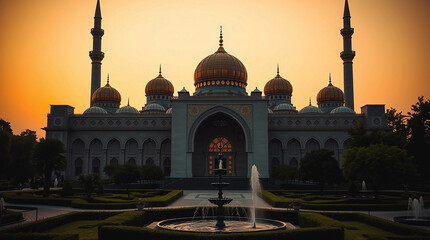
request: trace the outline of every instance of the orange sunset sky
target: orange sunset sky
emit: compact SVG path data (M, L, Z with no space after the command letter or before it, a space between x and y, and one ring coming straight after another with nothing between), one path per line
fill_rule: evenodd
M122 107L130 97L130 105L140 109L146 104L144 88L147 82L158 75L158 65L162 64L163 76L172 82L176 92L184 88L194 93L193 78L194 70L200 60L216 51L218 46L219 26L223 25L224 45L227 52L240 59L248 70L248 93L257 87L262 90L266 82L276 76L276 63L280 65L280 75L289 80L293 86L292 102L299 110L307 105L310 97L314 106L317 92L328 84L328 76L331 71L333 84L343 90L343 65L339 55L343 48L341 34L344 0L219 0L215 1L203 0L126 0L101 0L102 24L105 34L102 39L102 51L106 52L102 65L102 87L106 82L106 75L110 73L110 84L122 94ZM11 122L15 135L28 128L37 131L38 137L44 137L45 133L41 128L46 126L46 116L50 109L50 104L66 104L75 107L75 113L81 113L89 107L91 63L88 53L92 48L92 37L90 33L97 0L0 0L0 117ZM429 99L430 87L430 19L430 0L350 0L351 22L355 31L352 42L356 55L354 62L355 111L360 113L360 107L366 104L386 104L386 108L392 107L407 112L420 94Z

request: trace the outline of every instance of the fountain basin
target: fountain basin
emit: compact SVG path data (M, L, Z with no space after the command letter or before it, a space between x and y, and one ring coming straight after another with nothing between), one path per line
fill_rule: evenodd
M397 216L393 218L394 220L394 221L405 224L411 225L426 226L430 226L430 217L424 217L414 218L410 216Z
M178 218L174 219L170 219L162 221L157 224L157 228L166 230L186 232L205 233L237 233L250 232L273 231L278 230L293 229L294 225L288 224L289 226L287 229L287 223L275 220L267 219L256 219L256 228L253 228L254 224L250 221L246 221L245 219L229 220L224 221L226 226L222 229L215 227L217 220L215 219L211 219L193 218Z
M217 205L221 205L222 206L227 204L231 202L234 199L228 198L209 198L208 200L213 204Z

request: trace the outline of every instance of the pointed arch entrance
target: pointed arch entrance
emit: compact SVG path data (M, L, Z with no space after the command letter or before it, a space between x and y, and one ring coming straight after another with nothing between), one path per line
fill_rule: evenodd
M219 152L219 147L221 147L223 156L227 161L222 165L227 169L227 176L238 177L246 177L248 172L245 134L241 126L237 121L227 114L219 112L210 116L203 120L196 130L194 138L194 149L192 157L192 170L193 176L214 176L213 168L218 168L218 164L215 160Z

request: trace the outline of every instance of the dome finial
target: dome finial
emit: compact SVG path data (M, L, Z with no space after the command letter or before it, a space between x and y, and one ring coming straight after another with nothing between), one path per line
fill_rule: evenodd
M220 26L220 35L219 46L222 47L223 47L223 41L222 30L222 26Z
M161 63L159 66L159 76L161 76L161 71L162 73L161 68Z
M279 64L277 64L277 73L279 76Z
M128 96L128 101L127 106L131 106L129 104L129 98Z
M332 85L331 80L331 73L329 73L329 85Z
M311 96L309 99L309 106L313 106L311 104Z
M107 85L109 85L109 74L108 72L107 79Z

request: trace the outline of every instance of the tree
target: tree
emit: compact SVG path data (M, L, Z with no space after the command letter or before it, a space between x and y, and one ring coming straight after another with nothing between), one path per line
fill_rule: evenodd
M97 188L102 188L102 185L101 180L99 174L95 173L91 173L84 175L80 175L78 180L80 184L84 189L85 193L87 194L87 198L88 200L91 199L91 196Z
M49 196L49 189L51 182L52 171L60 171L65 170L66 166L65 147L63 143L58 139L50 138L44 139L42 138L34 147L33 156L35 165L39 172L44 175L44 197Z
M388 146L384 144L376 144L368 147L355 147L348 149L344 156L343 169L343 174L346 179L352 182L365 180L377 192L382 185L407 184L416 176L416 169L412 162L410 157L408 157L406 151L394 146Z
M122 165L117 165L117 167L113 173L113 181L118 184L125 184L127 190L128 198L130 198L129 191L130 184L137 181L141 178L141 170L138 166L133 164L126 163Z
M141 167L142 169L142 175L141 179L145 181L146 180L147 182L148 180L151 185L153 181L158 180L163 180L165 176L164 175L161 168L160 167L155 165L156 164L146 164Z
M7 131L0 129L0 179L3 179L7 177L9 172L9 168L11 160L10 151L10 146L11 142L12 134Z
M290 180L297 179L298 177L298 169L295 167L288 165L281 165L272 170L271 176L272 178L284 181L285 180Z
M0 130L6 131L7 132L11 135L13 135L13 132L11 128L10 122L5 121L4 119L0 119Z
M33 149L36 143L36 132L28 129L19 134L21 135L14 135L11 140L10 153L12 161L10 162L9 173L14 182L18 184L25 182L34 175L34 168L32 162L32 157Z
M349 128L348 132L351 137L351 141L348 146L348 148L355 147L367 147L371 145L376 144L382 143L387 145L392 146L404 147L406 143L404 138L400 135L395 133L378 129L367 130L364 122L362 122L354 128Z
M118 167L120 165L116 164L108 164L110 165L106 165L103 169L103 170L106 174L107 175L111 178L113 177L115 171Z
M428 173L428 169L430 169L430 100L424 101L423 96L420 96L416 104L411 107L412 112L408 112L409 119L408 119L407 123L410 130L410 137L409 142L407 147L407 151L409 155L414 157L413 161L418 167L420 174L421 180L427 183L430 183L430 176Z
M331 184L340 182L341 178L341 171L339 167L338 163L334 157L333 159L333 151L325 149L321 149L319 150L315 150L307 153L301 161L300 168L300 177L304 180L309 180L319 182L322 190L324 190L324 186L326 183Z

